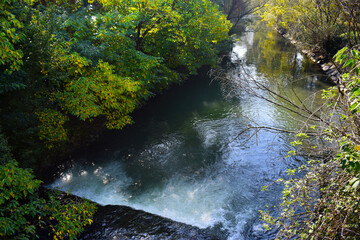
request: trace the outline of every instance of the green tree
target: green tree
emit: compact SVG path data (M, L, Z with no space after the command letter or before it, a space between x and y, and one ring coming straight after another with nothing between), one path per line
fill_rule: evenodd
M36 110L40 139L44 140L49 148L54 147L57 143L68 139L69 129L69 119L75 119L89 123L97 119L102 119L108 128L119 129L132 122L130 115L135 108L155 92L167 87L172 83L179 81L182 74L194 74L198 68L206 64L215 65L217 60L216 44L228 38L229 23L226 19L210 1L143 1L97 1L103 5L98 8L64 4L68 1L48 2L44 10L31 8L23 12L25 24L24 33L30 41L22 45L26 61L22 69L26 72L25 80L28 87L26 94Z
M0 30L0 49L1 53L0 58L0 65L6 66L5 67L6 72L11 73L15 71L19 70L22 64L22 58L23 54L21 49L16 48L15 44L16 44L24 37L19 30L23 27L23 23L17 17L14 13L19 5L24 4L31 4L32 0L25 1L5 0L0 1L0 19L1 23Z
M214 64L216 60L216 53L215 44L228 38L228 33L230 25L225 16L221 14L216 6L208 0L204 1L194 0L190 1L178 0L164 0L158 1L138 0L108 1L104 0L100 2L107 8L113 8L117 6L121 14L134 16L135 25L135 37L136 49L152 56L161 57L164 61L165 66L171 69L176 69L180 67L185 67L189 72L194 73L201 66L207 64Z
M37 232L42 229L48 232L50 237L57 239L62 239L66 237L70 239L75 239L77 234L81 232L87 224L91 224L92 220L91 218L95 210L94 204L84 200L75 200L63 198L57 193L51 192L40 194L40 187L41 181L35 179L31 171L32 170L20 168L17 163L12 157L6 140L2 134L0 134L0 158L1 162L0 169L0 235L1 239L30 239L37 238Z

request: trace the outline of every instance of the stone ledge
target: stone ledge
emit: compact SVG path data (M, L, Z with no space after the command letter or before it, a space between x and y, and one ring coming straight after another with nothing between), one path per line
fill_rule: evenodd
M313 51L309 49L306 49L302 44L302 43L297 41L293 38L291 36L286 29L280 27L276 27L277 32L282 36L287 39L294 45L300 48L302 53L309 57L313 62L319 65L324 72L329 78L332 83L337 85L341 85L341 74L337 68L335 64L328 60L325 54L319 51Z

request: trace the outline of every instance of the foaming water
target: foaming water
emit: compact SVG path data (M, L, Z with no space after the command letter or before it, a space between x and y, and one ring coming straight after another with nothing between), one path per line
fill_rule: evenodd
M141 193L134 191L134 188L141 188L141 181L135 181L125 175L125 169L119 165L111 164L110 166L104 167L96 166L79 168L74 168L66 173L63 178L56 181L52 186L68 191L76 195L91 199L96 202L103 205L125 205L152 213L202 228L206 228L215 224L221 219L221 210L224 206L228 193L224 187L224 180L221 176L217 176L212 179L195 179L183 176L175 176L167 180L163 180L158 186L141 191ZM87 174L80 174L85 172Z
M266 235L259 221L258 210L265 209L265 205L273 205L278 203L281 196L281 186L274 186L270 191L262 192L261 187L270 183L280 177L284 177L286 169L298 166L303 159L283 157L290 148L290 135L283 133L244 131L247 127L261 125L286 129L292 129L299 124L282 110L270 104L241 91L235 91L231 98L225 98L229 94L216 83L209 85L209 79L199 77L186 85L164 94L144 109L135 119L136 124L125 131L123 135L112 132L107 133L93 146L77 154L70 168L60 171L58 178L51 186L92 200L100 204L124 205L205 229L210 229L229 239L264 239L272 237ZM276 38L277 44L265 33L250 32L240 37L240 41L235 46L232 59L235 63L239 59L244 63L243 67L254 76L271 86L273 77L288 84L299 76L304 78L294 86L299 94L305 96L325 86L317 78L305 77L316 72L294 48L283 43L281 38ZM231 70L235 88L240 80L237 74L240 70L236 68ZM291 65L290 69L286 70L285 64Z

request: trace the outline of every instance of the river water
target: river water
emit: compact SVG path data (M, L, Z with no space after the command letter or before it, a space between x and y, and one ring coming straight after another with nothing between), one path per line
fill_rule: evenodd
M249 126L264 126L292 130L301 126L298 117L239 88L239 83L246 75L238 73L246 71L253 77L270 86L284 90L284 94L290 94L289 89L293 89L299 98L305 98L328 86L325 82L319 69L277 33L270 30L244 32L239 36L231 56L233 66L227 70L230 77L226 84L216 81L211 81L205 72L153 99L134 115L135 124L121 131L110 131L103 134L96 143L74 154L68 167L59 166L57 178L50 186L68 191L73 194L90 199L102 205L123 205L203 229L220 239L272 239L272 233L264 233L259 220L258 210L277 204L281 197L281 187L274 184L270 190L264 192L260 189L280 177L284 177L286 169L300 165L305 159L284 157L291 148L289 143L293 136L286 133L278 133L266 131L248 131L237 135ZM315 96L315 104L319 99Z

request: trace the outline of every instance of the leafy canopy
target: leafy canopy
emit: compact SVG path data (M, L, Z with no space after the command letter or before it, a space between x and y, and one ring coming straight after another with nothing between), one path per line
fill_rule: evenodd
M101 119L109 129L120 129L132 122L130 115L138 105L158 91L181 79L182 74L193 74L202 66L207 64L212 65L216 64L217 58L216 44L228 38L230 24L211 1L195 0L190 1L180 0L171 1L167 0L152 1L148 0L100 1L101 6L96 8L90 4L86 7L72 6L63 1L48 2L46 8L24 8L20 10L24 20L22 33L30 40L23 44L22 51L27 60L22 68L26 74L25 84L28 88L27 96L31 99L36 96L35 108L39 124L39 136L51 149L57 143L68 139L68 121L74 117L80 121L91 122L96 119Z

